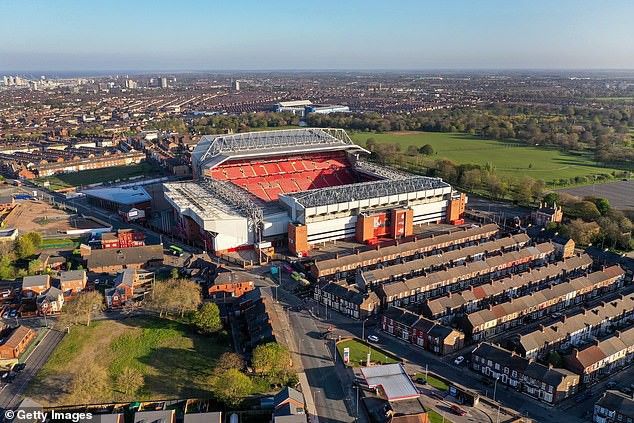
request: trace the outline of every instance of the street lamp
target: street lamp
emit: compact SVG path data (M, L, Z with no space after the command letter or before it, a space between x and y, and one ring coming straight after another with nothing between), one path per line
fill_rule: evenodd
M360 401L359 394L359 389L358 385L354 385L354 387L356 391L356 414L355 421L358 421L359 415L359 399Z
M365 325L368 319L366 318L367 319L363 320L362 325L362 339L365 339Z
M499 379L499 376L497 376L495 380L494 385L493 399L495 402L496 398L496 391L497 383Z

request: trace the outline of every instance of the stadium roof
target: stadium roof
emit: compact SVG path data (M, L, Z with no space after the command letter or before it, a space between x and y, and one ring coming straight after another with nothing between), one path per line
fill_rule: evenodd
M113 187L93 189L82 192L87 196L92 197L111 202L124 205L132 205L151 201L151 198L147 191L142 186L134 186L132 187Z
M354 143L343 129L321 128L300 128L291 129L241 133L226 135L207 135L202 137L192 153L192 162L198 169L205 168L212 168L231 158L252 158L271 155L304 153L324 151L352 150L370 153Z
M400 363L360 368L369 388L381 387L388 401L395 401L415 398L419 397L419 392L405 371Z
M434 189L445 188L450 188L451 186L439 178L435 178L420 176L415 176L396 180L384 180L365 182L341 186L323 188L312 190L280 195L295 199L297 203L306 208L368 199L409 193L420 192Z

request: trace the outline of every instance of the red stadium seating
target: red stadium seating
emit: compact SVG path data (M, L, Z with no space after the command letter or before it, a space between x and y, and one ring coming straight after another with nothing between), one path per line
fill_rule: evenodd
M310 189L344 185L366 180L351 169L345 152L328 152L301 156L274 157L258 160L245 160L229 161L209 171L207 175L213 179L220 180L227 180L246 189L257 197L265 201L273 201L278 199L280 194L302 191Z

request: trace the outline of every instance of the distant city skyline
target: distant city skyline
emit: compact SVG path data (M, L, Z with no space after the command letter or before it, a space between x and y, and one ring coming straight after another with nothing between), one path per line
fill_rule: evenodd
M352 70L605 69L634 69L634 30L630 20L634 13L634 2L625 0L607 2L560 0L505 1L495 0L478 2L465 0L434 1L326 1L317 3L280 0L268 2L249 0L220 2L186 1L124 1L92 2L75 0L43 1L23 1L1 0L0 5L0 69L4 72L160 71Z

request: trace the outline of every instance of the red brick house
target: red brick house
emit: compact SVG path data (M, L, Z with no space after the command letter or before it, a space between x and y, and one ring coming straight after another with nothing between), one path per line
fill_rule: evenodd
M51 287L50 279L50 275L37 275L33 276L26 276L23 278L21 290L23 296L29 298L33 298L41 294L49 288Z
M226 302L231 301L254 289L253 276L245 272L223 270L225 269L219 269L217 276L208 288L208 296L215 302Z
M60 273L60 287L64 294L64 295L69 296L75 295L85 289L87 281L86 270L72 270L70 271L64 271Z
M3 343L0 344L0 359L17 359L34 339L36 334L33 330L24 326L20 325L13 330Z

